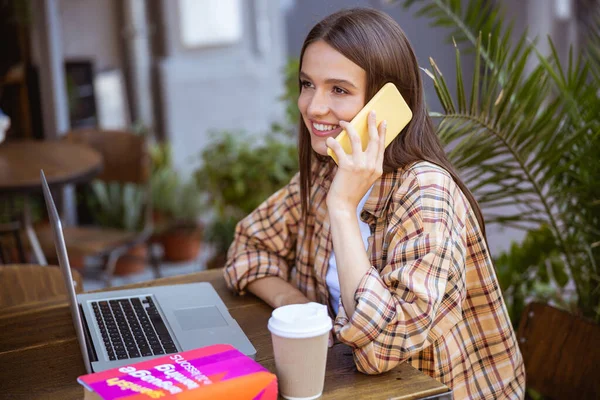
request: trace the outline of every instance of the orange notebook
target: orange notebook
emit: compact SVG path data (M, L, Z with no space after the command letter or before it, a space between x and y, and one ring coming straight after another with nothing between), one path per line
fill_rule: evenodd
M229 399L266 400L277 399L277 381L276 376L256 362L229 345L214 345L192 350L163 356L158 358L79 377L77 381L86 388L86 399L124 399L128 400L171 399L183 400L192 399L211 399L224 398Z

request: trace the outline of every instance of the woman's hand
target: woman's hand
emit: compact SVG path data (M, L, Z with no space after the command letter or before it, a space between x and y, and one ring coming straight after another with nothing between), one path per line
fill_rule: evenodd
M361 140L356 131L348 122L340 121L340 125L345 129L350 139L352 147L352 154L346 154L340 144L333 138L328 138L326 144L336 155L338 159L338 169L330 187L327 197L327 203L330 213L333 209L355 213L359 203L362 198L377 179L383 174L383 158L385 147L386 121L382 121L377 128L376 123L375 111L370 111L368 118L369 143L365 151L362 150Z

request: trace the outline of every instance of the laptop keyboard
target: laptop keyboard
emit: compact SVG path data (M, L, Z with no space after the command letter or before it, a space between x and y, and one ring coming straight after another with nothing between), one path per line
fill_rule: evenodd
M172 338L168 331L166 326L159 313L151 296L91 302L94 314L102 335L103 342L110 360L117 360L172 353L177 352Z

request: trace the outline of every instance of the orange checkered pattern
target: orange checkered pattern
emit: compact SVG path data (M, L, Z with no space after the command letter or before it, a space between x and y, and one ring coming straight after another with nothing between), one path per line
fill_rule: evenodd
M362 280L355 294L356 310L349 319L341 301L334 327L338 339L352 347L357 368L364 373L373 374L388 371L401 362L407 362L453 389L455 399L523 398L525 383L524 365L483 236L473 212L463 193L444 169L427 162L420 162L386 175L377 180L360 216L371 228L368 253L372 267ZM333 246L326 203L326 195L336 168L332 163L315 164L307 223L301 216L299 176L295 176L288 185L277 192L238 224L225 269L227 285L242 295L249 282L268 276L278 276L295 284L309 299L329 305L329 294L325 279Z

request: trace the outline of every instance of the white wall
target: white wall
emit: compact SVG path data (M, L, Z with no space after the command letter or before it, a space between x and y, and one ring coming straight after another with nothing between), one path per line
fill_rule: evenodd
M73 58L88 58L94 60L96 72L111 68L122 68L123 64L122 59L119 21L118 14L118 8L121 3L117 0L59 0L59 6L62 34L63 55L66 60Z
M276 0L242 0L242 37L239 43L186 50L180 39L178 1L162 0L162 10L165 57L159 62L160 88L165 135L172 143L175 166L184 173L190 173L196 165L192 160L197 158L212 136L211 131L244 130L254 133L266 132L272 122L282 120L283 108L277 98L283 93L282 78L282 69L285 63L283 18Z

